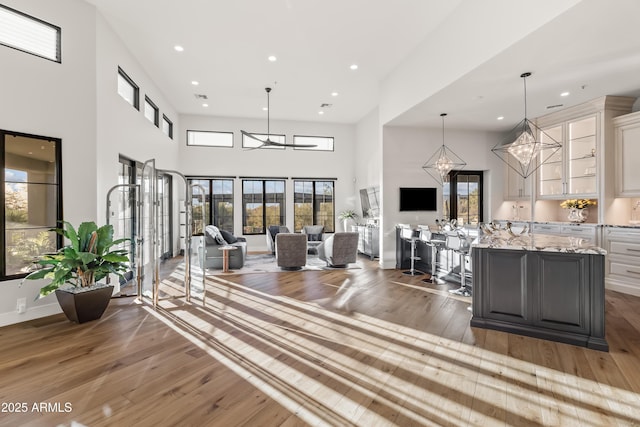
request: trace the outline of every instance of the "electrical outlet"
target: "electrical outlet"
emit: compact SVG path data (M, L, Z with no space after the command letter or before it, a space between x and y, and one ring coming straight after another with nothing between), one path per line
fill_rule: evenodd
M26 298L18 298L17 301L16 309L19 314L25 313L26 311Z

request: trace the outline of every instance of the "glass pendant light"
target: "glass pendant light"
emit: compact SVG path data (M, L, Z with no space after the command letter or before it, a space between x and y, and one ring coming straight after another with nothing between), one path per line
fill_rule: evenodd
M466 166L466 163L450 149L445 145L444 130L444 118L448 114L444 113L440 115L442 118L442 145L429 159L422 167L422 168L438 182L442 184L449 181L452 171L454 174Z

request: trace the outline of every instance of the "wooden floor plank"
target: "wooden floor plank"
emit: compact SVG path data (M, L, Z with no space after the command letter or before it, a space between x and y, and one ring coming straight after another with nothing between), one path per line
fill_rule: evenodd
M190 304L179 298L162 299L157 310L128 298L114 299L101 320L80 325L71 324L60 315L0 328L0 401L28 403L28 413L0 412L0 425L19 426L70 425L72 421L89 426L135 425L140 426L190 425L233 426L464 426L469 425L640 426L640 298L606 291L606 323L610 353L470 327L469 299L448 294L453 283L428 284L395 270L380 270L375 262L362 257L362 269L216 276L207 279L207 305L196 299ZM180 293L180 270L162 283L166 296ZM72 412L54 411L55 404L71 404ZM50 411L32 411L33 404L49 404Z

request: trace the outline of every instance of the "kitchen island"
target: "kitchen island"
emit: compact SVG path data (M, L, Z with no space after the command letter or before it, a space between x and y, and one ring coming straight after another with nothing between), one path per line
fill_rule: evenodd
M604 292L604 279L605 251L586 239L570 237L535 234L531 236L518 236L501 229L489 235L480 236L472 246L471 252L473 272L473 297L471 326L498 330L582 346L608 352L608 345L605 339Z

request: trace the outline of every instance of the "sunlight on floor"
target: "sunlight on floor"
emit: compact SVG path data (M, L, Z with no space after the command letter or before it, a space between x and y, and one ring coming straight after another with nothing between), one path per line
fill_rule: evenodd
M349 310L349 301L361 290L347 279L339 286L326 284L335 290L335 295L325 301L307 302L284 296L265 293L220 277L207 278L207 304L193 299L191 306L178 299L161 299L158 312L145 305L146 310L257 388L271 397L307 423L317 425L413 423L421 425L466 424L491 425L519 425L535 423L547 425L600 425L611 417L624 424L634 424L640 412L640 396L635 393L524 361L476 346L465 344ZM507 344L502 332L487 333L488 348L496 348ZM616 405L603 404L602 394L615 396ZM435 292L453 299L445 292L422 288L426 292ZM392 281L391 286L413 286ZM169 284L172 293L176 291L174 284Z

